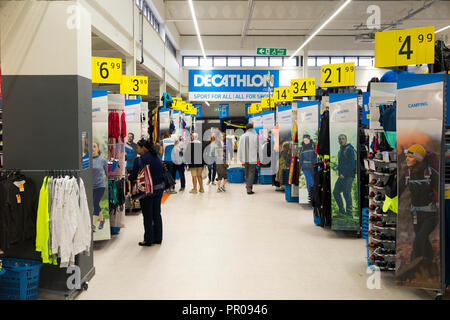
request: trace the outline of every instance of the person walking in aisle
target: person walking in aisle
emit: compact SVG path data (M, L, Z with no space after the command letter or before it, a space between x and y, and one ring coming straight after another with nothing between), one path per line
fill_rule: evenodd
M254 194L253 190L254 177L259 154L258 141L258 137L253 128L253 124L249 123L246 127L247 130L245 134L241 136L239 143L238 154L238 158L241 163L244 163L245 169L246 184L247 194L251 195Z
M184 161L189 167L192 175L193 189L189 192L195 194L197 193L197 183L198 185L200 193L204 193L203 181L202 174L203 167L205 163L203 159L203 152L204 148L202 143L198 139L198 134L193 132L191 141L188 145L184 154Z
M93 163L93 198L94 210L93 214L94 218L93 225L94 231L95 233L97 224L98 224L98 230L102 230L104 226L105 221L100 204L101 201L106 190L106 185L105 181L108 176L108 164L106 159L101 156L101 152L99 148L99 144L96 142L94 142L92 147Z
M137 156L137 152L136 150L137 146L134 142L134 134L130 132L128 135L128 140L125 145L126 159L126 167L127 173L130 173L133 167L134 160L135 160Z
M139 158L135 159L132 171L129 178L132 184L136 181L139 173L146 165L150 165L150 171L153 184L153 194L146 197L140 200L144 223L144 241L138 243L141 246L151 246L154 244L161 244L163 237L163 230L161 212L161 204L164 188L163 165L152 142L144 139L141 139L137 144L137 152L140 156Z
M186 148L185 143L182 137L180 136L178 140L175 141L174 154L173 161L175 169L175 172L178 172L180 177L180 183L181 185L180 192L185 190L185 166L183 156L184 158L184 153Z
M208 185L210 184L215 185L216 173L217 170L216 159L217 142L216 140L215 133L212 133L211 138L208 142L207 146L208 154L208 162L207 160L208 166Z
M219 140L218 142L218 147L216 151L217 174L218 176L217 181L217 188L218 186L217 192L226 192L226 188L225 188L228 178L227 171L228 167L227 150L227 139L225 133L223 133L222 136L222 142L221 144ZM222 185L222 181L223 179L223 183Z
M353 182L356 172L356 160L355 149L351 144L347 142L347 137L345 134L341 134L337 137L341 148L338 153L338 163L333 169L338 171L338 178L334 186L333 195L338 206L340 214L352 217L353 213L353 207L352 194L351 196ZM343 199L342 201L341 193L343 193L346 205L344 210Z
M163 157L163 163L172 177L174 181L176 180L176 176L175 167L172 158L172 154L174 147L175 143L175 139L171 138L167 132L164 132L162 136L163 140L162 141L163 153L162 151ZM173 185L168 191L169 194L176 194L175 188Z

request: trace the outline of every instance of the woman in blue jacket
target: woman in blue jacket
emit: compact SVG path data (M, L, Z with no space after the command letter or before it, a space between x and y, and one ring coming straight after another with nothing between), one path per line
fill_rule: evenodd
M145 231L144 236L144 241L138 243L141 246L151 246L154 244L161 244L163 231L162 228L161 204L164 188L163 165L158 155L158 151L153 144L152 141L141 139L137 144L137 153L141 156L135 159L132 171L128 179L133 183L136 181L139 173L146 165L150 165L150 171L152 179L154 191L152 195L146 197L140 200L144 222L144 227Z

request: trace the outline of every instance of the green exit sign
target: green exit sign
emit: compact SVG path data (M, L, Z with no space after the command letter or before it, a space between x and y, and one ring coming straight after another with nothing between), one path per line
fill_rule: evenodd
M287 49L283 48L257 48L257 54L259 55L278 56L286 56L287 54Z

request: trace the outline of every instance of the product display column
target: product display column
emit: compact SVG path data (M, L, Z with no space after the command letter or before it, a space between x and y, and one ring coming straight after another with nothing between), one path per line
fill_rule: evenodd
M0 22L3 106L4 125L3 129L5 170L19 169L34 182L37 195L45 177L52 170L65 170L75 172L84 183L89 209L92 213L92 167L83 170L83 159L92 147L91 75L91 25L90 16L78 1L43 2L39 1L11 1L3 3L2 10L4 17ZM44 264L41 270L39 288L71 297L74 290L68 289L66 281L71 274L58 265ZM18 243L4 253L9 256L41 261L41 255L36 250L35 241ZM76 256L75 263L80 269L82 283L88 281L95 274L91 240L90 255L80 254ZM67 25L69 6L77 6L80 22L78 27ZM90 164L93 157L88 156Z

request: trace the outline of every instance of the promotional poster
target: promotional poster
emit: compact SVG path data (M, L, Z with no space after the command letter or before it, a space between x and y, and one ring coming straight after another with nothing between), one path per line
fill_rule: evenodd
M109 134L108 147L108 162L110 166L108 177L114 177L125 176L126 169L125 154L125 141L121 134L122 134L123 127L120 123L120 133L118 138L112 137L110 132ZM108 94L108 109L109 113L113 112L118 114L121 120L123 114L125 110L125 95L115 94ZM127 135L125 131L125 140Z
M336 94L330 94L330 151L331 173L332 215L332 230L352 230L356 231L360 229L359 214L359 199L358 184L357 155L358 131L358 116L357 93L340 93Z
M159 110L159 129L161 133L166 132L164 131L169 132L171 120L170 117L170 109L164 109L164 108Z
M111 239L110 226L109 205L109 201L107 189L108 185L108 98L108 94L106 90L93 90L92 104L93 128L93 143L92 147L93 171L93 202L94 207L93 218L93 224L94 228L93 239L95 241L107 240Z
M317 162L317 156L315 152L318 136L318 122L319 106L318 101L299 101L297 104L298 143L299 153L299 203L304 204L308 204L312 196L314 181L314 166Z
M440 225L441 221L440 192L441 145L443 122L443 75L439 74L399 75L398 84L397 117L398 186L398 209L396 263L396 281L398 285L430 289L441 289L441 242Z

